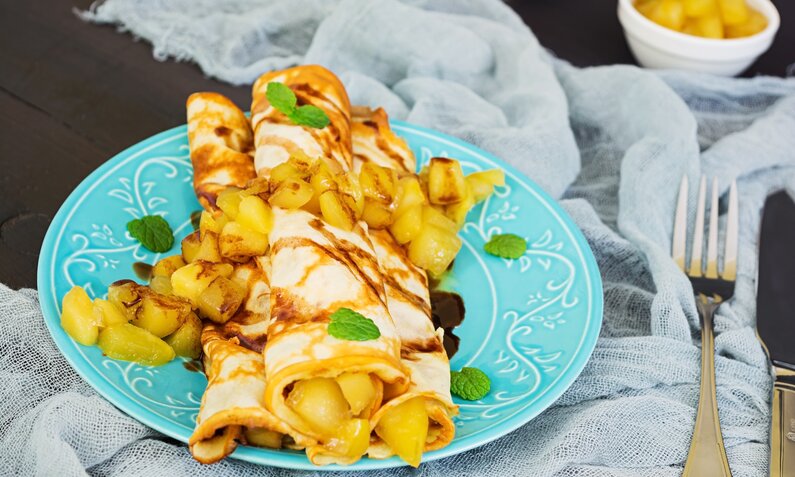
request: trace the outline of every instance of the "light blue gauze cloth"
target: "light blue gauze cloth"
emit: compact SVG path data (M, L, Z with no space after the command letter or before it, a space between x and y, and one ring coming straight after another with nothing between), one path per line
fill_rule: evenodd
M425 464L417 471L407 468L371 473L380 476L679 476L689 447L697 403L700 360L697 314L689 281L669 257L673 211L679 183L685 173L695 185L701 172L718 178L722 192L737 178L740 198L740 249L735 299L720 308L716 320L717 390L722 428L731 467L736 477L767 475L771 375L754 330L757 239L761 208L766 194L780 188L795 188L795 80L764 78L739 80L675 73L653 73L624 65L579 69L551 57L512 10L497 0L235 0L109 0L83 16L95 22L116 24L153 44L156 57L195 61L209 75L234 84L249 84L266 70L302 63L321 63L341 75L354 104L383 105L391 116L449 133L484 148L520 169L564 205L586 236L596 256L604 282L605 314L601 334L592 358L576 382L551 408L514 432L490 444L450 458ZM0 474L82 475L169 476L251 475L293 475L288 472L229 459L212 466L201 466L191 459L187 448L143 426L100 398L72 372L46 335L33 291L0 290L0 413Z

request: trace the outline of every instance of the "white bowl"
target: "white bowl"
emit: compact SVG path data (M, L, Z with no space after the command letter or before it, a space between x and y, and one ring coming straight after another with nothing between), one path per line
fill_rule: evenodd
M634 6L632 0L618 0L618 18L624 30L629 47L638 62L644 67L658 69L677 69L731 76L741 73L768 49L780 24L779 13L769 0L747 0L749 5L761 12L768 19L768 25L763 31L748 37L733 39L709 39L681 33L656 24L641 14Z

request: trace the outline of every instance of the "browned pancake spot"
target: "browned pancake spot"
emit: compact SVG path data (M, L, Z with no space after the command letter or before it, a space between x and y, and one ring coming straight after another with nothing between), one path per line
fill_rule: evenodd
M224 137L231 135L232 131L232 130L225 126L219 126L214 129L215 136Z

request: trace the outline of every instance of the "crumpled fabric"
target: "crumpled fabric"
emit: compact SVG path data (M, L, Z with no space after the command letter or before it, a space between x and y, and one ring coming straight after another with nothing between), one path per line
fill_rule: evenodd
M422 465L418 471L406 468L368 473L374 476L679 476L688 452L698 397L700 366L698 319L689 281L669 257L675 201L682 175L690 177L692 204L700 174L718 178L722 195L721 222L725 221L725 193L732 179L738 182L740 210L739 262L735 298L719 308L715 323L718 407L729 461L735 477L768 475L771 370L754 331L759 217L766 195L780 189L795 190L795 79L730 79L674 72L652 72L625 65L577 69L546 52L516 14L497 0L350 0L332 1L310 0L109 0L80 15L93 22L114 24L152 43L156 58L195 62L210 76L235 84L249 84L262 72L299 63L321 63L340 74L354 103L385 106L390 116L440 130L476 144L512 164L558 199L582 230L595 254L604 284L605 318L595 351L579 378L553 406L519 429L494 442L456 456ZM102 399L72 371L47 334L34 290L13 291L0 286L0 447L1 475L209 475L276 476L302 474L228 459L210 467L193 462L185 446L143 426Z

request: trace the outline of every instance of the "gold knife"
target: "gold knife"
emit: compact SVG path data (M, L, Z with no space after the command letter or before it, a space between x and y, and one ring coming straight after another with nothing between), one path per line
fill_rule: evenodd
M795 310L795 204L785 191L772 195L766 200L760 234L759 257L759 274L757 284L757 333L770 359L775 377L772 400L772 414L770 446L770 477L795 477L795 320L792 315Z

